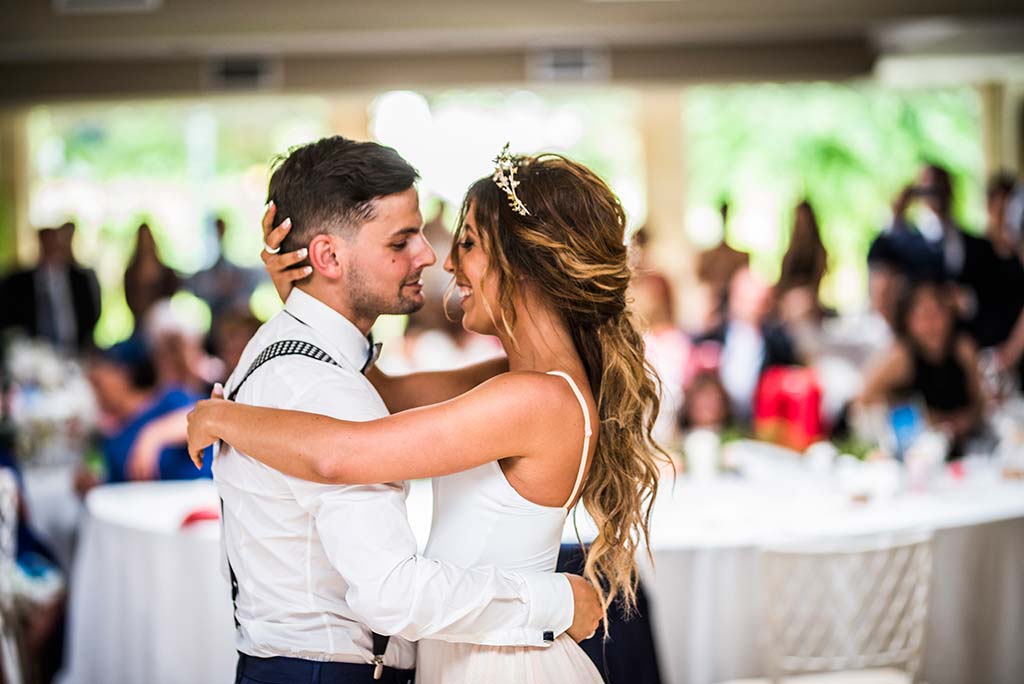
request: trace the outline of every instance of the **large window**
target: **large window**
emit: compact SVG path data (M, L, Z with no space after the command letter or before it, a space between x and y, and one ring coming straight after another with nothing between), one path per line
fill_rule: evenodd
M290 146L326 135L329 108L324 101L312 97L186 103L158 102L107 105L40 107L31 112L29 123L32 182L29 213L32 225L40 227L72 220L78 225L75 248L79 259L97 270L103 292L103 314L96 332L97 343L108 344L128 336L133 324L123 296L123 273L140 221L151 224L164 262L186 274L208 266L216 257L215 217L226 218L225 253L238 264L259 264L260 237L258 227L265 198L269 161ZM253 303L257 309L275 306L276 295L264 288ZM203 318L203 306L184 300L190 316Z
M687 230L698 245L715 241L721 231L717 205L726 198L732 203L727 239L734 247L752 252L754 266L770 277L775 276L788 243L794 205L806 197L816 209L831 265L821 293L827 302L845 309L859 305L866 297L866 251L873 237L887 223L890 200L912 179L925 159L946 165L954 174L958 200L957 215L966 228L979 231L983 226L983 168L979 97L969 88L938 91L900 91L865 85L806 84L691 88L686 94L684 119L689 180Z

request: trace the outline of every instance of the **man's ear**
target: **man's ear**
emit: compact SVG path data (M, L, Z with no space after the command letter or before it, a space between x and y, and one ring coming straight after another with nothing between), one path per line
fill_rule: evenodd
M344 261L340 252L341 246L341 239L335 236L324 234L318 234L310 242L308 260L315 271L330 279L338 279L343 275Z

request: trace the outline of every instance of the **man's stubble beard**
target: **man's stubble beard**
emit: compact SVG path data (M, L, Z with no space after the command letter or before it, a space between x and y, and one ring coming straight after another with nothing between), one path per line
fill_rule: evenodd
M375 278L372 273L365 272L362 268L354 268L350 266L347 270L348 275L345 281L345 287L354 313L365 318L375 318L381 315L401 315L414 313L422 308L424 303L422 299L417 299L405 296L401 283L397 290L389 295L385 292L380 292L374 289Z

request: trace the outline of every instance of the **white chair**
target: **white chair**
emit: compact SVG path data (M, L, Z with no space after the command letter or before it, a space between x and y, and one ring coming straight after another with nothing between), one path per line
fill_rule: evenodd
M17 628L18 618L15 612L13 581L16 559L17 507L19 495L16 480L12 471L8 468L0 468L0 674L3 684L22 684L23 680Z
M848 539L819 543L766 547L761 550L762 661L767 678L735 680L731 684L914 684L922 659L932 571L931 536L924 532L896 536Z

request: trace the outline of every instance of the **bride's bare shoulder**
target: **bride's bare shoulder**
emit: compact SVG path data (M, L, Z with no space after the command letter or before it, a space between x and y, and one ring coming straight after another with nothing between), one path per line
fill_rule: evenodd
M572 385L559 375L537 371L511 371L500 374L481 384L477 389L493 395L503 395L507 401L518 405L534 414L541 411L548 411L560 414L566 410L579 412L579 402L572 388L576 383Z

